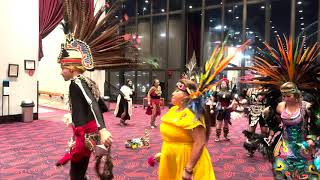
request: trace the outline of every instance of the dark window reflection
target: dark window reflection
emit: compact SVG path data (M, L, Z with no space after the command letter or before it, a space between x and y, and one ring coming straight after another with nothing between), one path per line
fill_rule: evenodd
M317 31L318 24L314 23L318 18L318 5L319 1L315 0L307 0L301 1L303 0L297 0L296 9L296 36L300 35L305 37L306 39L305 47L307 47L316 42L317 42L317 35L316 31Z
M221 4L222 0L206 0L206 6L211 5L217 5Z
M182 1L180 0L170 0L169 3L169 7L170 11L181 10L182 8Z
M189 9L198 8L196 7L201 7L202 3L202 0L186 0L186 7Z
M139 37L141 42L139 46L138 45L138 50L139 50L141 55L146 57L150 56L151 49L150 48L151 33L150 28L150 18L143 18L138 20L138 37Z
M214 9L206 11L205 22L204 42L204 60L208 60L210 57L214 48L219 45L221 44L221 33L222 29L221 22L221 10L220 8L218 9Z
M138 100L142 99L146 96L148 92L150 87L149 80L149 72L141 71L137 71L137 84L135 90L136 95L137 99Z
M182 72L176 71L171 71L170 74L172 75L168 76L168 80L167 82L168 86L167 90L168 94L167 100L169 100L169 103L172 95L172 93L176 88L176 84L179 80L181 77Z
M190 60L193 55L194 52L197 60L197 64L200 65L200 46L201 28L201 17L200 12L195 12L193 13L189 13L188 15L187 26L187 30L188 50L187 48L188 55L187 59Z
M111 99L116 99L116 98L118 95L118 90L120 89L119 76L119 71L110 71L110 95Z
M228 4L232 4L237 3L238 4L243 2L243 0L225 0L225 3Z
M230 45L235 46L241 44L242 40L242 29L243 7L242 5L234 4L230 4L225 7L225 25L223 28L225 29L226 35L230 36L229 37L229 41Z
M167 37L166 28L166 16L157 16L153 17L153 33L152 37L153 43L152 45L153 51L152 55L158 58L160 68L165 68L166 64L166 35Z
M150 14L151 10L151 3L150 1L152 0L138 0L138 16L141 16Z
M257 4L248 4L247 16L248 16L247 22L246 35L246 39L252 40L250 45L245 52L244 58L245 64L245 66L252 66L251 58L257 53L260 53L257 51L257 47L264 48L264 45L261 43L264 41L265 23L265 3L261 3Z
M283 0L279 1L272 1L271 6L271 10L270 33L270 42L272 46L276 46L276 38L277 36L281 36L284 34L288 37L290 34L290 14L291 0Z
M135 16L136 10L136 0L129 0L125 1L123 5L124 13L125 13L130 17L131 17Z
M250 4L248 5L247 16L250 18L247 18L246 38L246 39L250 39L252 43L252 45L256 46L260 44L258 43L264 41L265 21L265 3L260 3L258 4Z
M166 4L167 0L156 0L154 1L153 2L153 6L152 4L153 8L153 14L159 13L163 13L166 12Z
M184 25L182 22L182 16L180 15L173 15L169 17L169 48L168 67L171 68L178 68L182 67L182 64L184 64L183 53L182 49L184 48L182 39L183 40L184 39L183 35Z

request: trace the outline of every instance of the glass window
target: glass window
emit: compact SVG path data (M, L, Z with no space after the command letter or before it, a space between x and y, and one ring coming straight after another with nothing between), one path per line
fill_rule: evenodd
M247 15L250 18L247 18L246 39L250 39L252 43L248 47L243 57L245 62L245 66L252 66L251 58L256 54L254 53L260 53L257 49L258 47L262 48L266 47L262 44L265 40L264 38L265 32L265 3L260 3L256 4L248 4Z
M141 71L137 71L137 82L135 90L136 96L138 100L140 100L144 98L147 94L149 90L150 86L149 79L149 72Z
M221 10L219 7L218 9L214 9L206 11L205 22L204 42L204 53L203 51L205 61L209 59L211 56L213 50L216 46L221 44L221 33L222 29L221 24Z
M135 75L135 71L127 71L125 72L124 73L124 84L126 84L128 80L131 80L134 84Z
M186 6L189 10L190 9L201 7L202 3L202 0L186 0Z
M318 21L318 10L319 4L318 6L319 1L313 0L303 0L305 1L298 0L296 6L296 19L295 24L296 22L295 28L296 32L296 36L301 35L301 36L305 36L306 40L305 47L307 47L316 42L317 42L317 35L316 31L317 31L318 24L313 22ZM315 23L312 25L310 24Z
M218 5L222 3L222 0L206 0L206 6L211 5Z
M197 60L197 64L200 65L200 46L201 28L201 17L200 12L195 12L191 13L188 13L187 28L187 51L188 55L187 59L190 60L192 57L195 52L195 54Z
M124 12L130 17L134 17L136 13L136 0L127 0L129 1L125 1L123 5Z
M243 2L243 0L225 0L225 3L228 4L232 4L237 3L238 4Z
M270 42L273 47L277 46L276 45L276 37L284 34L288 37L290 34L290 14L291 0L282 0L280 1L272 1L271 4L271 12L270 31Z
M153 14L160 13L165 13L167 8L167 3L166 5L167 0L157 0L153 1L153 6L152 4L153 8Z
M166 35L167 37L166 28L166 16L156 16L154 17L153 18L153 33L152 38L153 36L152 42L153 40L152 48L153 46L153 52L152 56L156 57L158 60L160 68L166 68Z
M170 0L169 3L169 7L170 11L181 10L182 6L182 4L181 0Z
M260 3L258 4L248 4L247 15L250 18L247 18L246 38L246 39L250 39L253 46L257 46L262 44L260 43L264 41L265 21L265 3Z
M176 83L180 80L182 72L178 71L172 71L172 75L168 77L168 95L167 99L168 98L166 101L170 103L171 103L171 98L172 94L176 87Z
M150 1L152 0L138 0L138 16L149 15L151 11L151 5Z
M182 51L184 47L183 45L183 41L184 37L183 36L184 26L182 20L182 16L180 15L173 15L169 17L169 42L168 67L173 68L178 68L182 67L182 64L184 64L184 58L183 51Z
M138 19L138 35L140 39L141 42L139 46L138 45L138 50L139 50L141 55L146 57L150 56L151 51L150 46L151 39L150 24L150 18L144 18L142 19Z
M243 6L241 5L234 4L230 4L225 6L225 24L224 28L229 37L230 40L229 43L231 46L235 46L241 44L242 40L242 26L243 10Z
M116 99L119 93L118 92L119 88L120 90L119 75L119 71L110 71L110 98L114 100Z

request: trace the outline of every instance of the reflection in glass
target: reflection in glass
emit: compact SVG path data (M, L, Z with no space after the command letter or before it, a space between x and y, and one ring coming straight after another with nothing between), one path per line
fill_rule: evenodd
M183 56L182 52L183 54L182 48L184 48L184 47L182 43L184 42L182 41L184 37L182 37L184 24L183 26L182 22L182 18L181 15L173 15L169 17L169 42L168 67L173 68L178 68L182 67L183 61L184 63Z
M153 2L153 6L152 4L153 8L153 14L160 13L165 13L166 11L167 4L166 6L166 4L167 0L156 0L154 1Z
M271 4L271 10L270 33L270 42L272 46L276 46L276 38L277 36L281 36L284 34L288 37L290 34L290 14L291 0L283 0L279 1L272 1Z
M225 0L225 3L228 4L232 4L237 3L238 4L243 2L243 0Z
M213 49L217 46L221 44L221 33L222 29L221 24L221 8L217 8L219 9L214 9L206 11L205 22L204 42L204 59L205 61L209 59L211 56Z
M229 36L229 43L231 46L235 46L241 44L242 40L242 30L243 6L232 3L233 4L226 5L225 16L225 27L224 27L226 32Z
M171 96L176 87L176 83L178 82L181 77L182 72L178 71L173 71L172 74L172 76L168 78L168 98L167 96L168 100L166 101L170 102Z
M249 18L247 18L246 38L246 39L250 39L253 46L257 46L262 44L260 43L264 41L265 21L265 3L260 3L258 4L248 4L247 14Z
M152 56L156 57L158 59L160 68L166 68L166 35L167 37L166 28L166 16L156 16L154 17L153 18L153 36L152 34L153 42L152 47L153 49L152 53L153 52Z
M222 0L206 0L206 6L211 5L218 5L222 3Z
M112 99L116 99L116 98L118 95L118 91L120 88L119 75L119 71L110 71L110 98Z
M139 71L137 71L137 82L135 90L136 90L136 96L138 100L142 100L147 94L150 87L149 80L149 72Z
M150 27L150 18L145 18L141 19L138 19L138 35L141 41L141 43L138 47L138 49L141 55L146 57L150 56L151 49L150 48L150 40L151 36Z
M169 7L170 11L181 10L182 6L182 4L181 0L170 0L169 3Z
M194 12L192 13L188 13L187 28L187 40L188 40L187 44L188 50L187 48L188 55L187 59L190 60L192 57L194 52L197 60L197 64L200 65L200 46L201 28L201 17L200 12Z
M138 16L149 15L151 11L151 0L138 0Z
M190 9L201 7L202 3L202 0L186 0L186 6L189 10Z
M246 39L250 39L251 43L246 50L244 56L245 66L251 66L253 65L250 57L252 57L258 53L257 48L264 48L263 41L264 43L265 19L265 3L260 3L256 4L248 4L247 14L249 18L247 18Z
M316 42L317 42L317 35L316 31L317 31L318 24L310 25L313 23L317 20L318 16L317 15L318 13L319 1L315 0L306 0L302 1L297 1L296 8L296 19L295 23L296 36L298 36L301 32L301 36L305 36L306 40L305 45L305 47L307 47Z
M123 5L124 13L125 13L130 17L134 17L136 12L136 0L128 0L126 1L125 1Z

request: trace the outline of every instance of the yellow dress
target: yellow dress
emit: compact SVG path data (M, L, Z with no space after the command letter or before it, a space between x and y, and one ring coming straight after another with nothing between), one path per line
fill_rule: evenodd
M174 106L161 118L162 122L160 126L160 130L162 137L163 142L162 145L160 161L159 170L159 180L181 180L184 169L190 157L193 144L193 140L191 136L191 130L197 126L201 126L205 127L204 121L198 121L192 111L186 108L179 112L175 111L179 108L176 106ZM193 180L214 180L215 177L211 161L210 154L205 146L201 155L193 170Z

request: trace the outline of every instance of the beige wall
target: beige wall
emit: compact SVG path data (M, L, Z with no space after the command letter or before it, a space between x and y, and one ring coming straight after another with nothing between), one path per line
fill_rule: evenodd
M10 98L9 102L10 104L9 115L7 107L8 103L8 98L2 98L2 81L0 85L1 91L0 101L4 100L4 110L2 113L2 108L0 109L1 113L0 116L5 115L3 116L10 115L21 114L21 109L20 104L22 100L28 99L33 100L36 104L37 100L37 69L33 76L29 76L27 72L24 69L24 59L37 60L38 46L39 16L38 11L39 7L38 0L2 0L0 3L0 21L2 25L0 29L1 48L0 59L0 74L1 80L9 80L10 82ZM19 73L17 78L8 78L7 74L8 72L8 64L19 64ZM0 102L0 107L3 105ZM33 111L36 112L36 107ZM37 62L36 64L36 70L37 68Z

